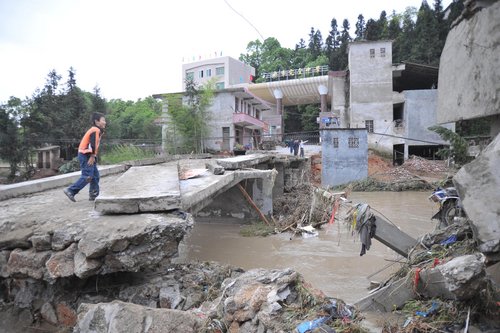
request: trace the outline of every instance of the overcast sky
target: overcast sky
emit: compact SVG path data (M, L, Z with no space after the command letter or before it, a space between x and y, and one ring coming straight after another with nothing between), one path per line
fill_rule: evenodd
M422 0L386 0L382 1L366 0L310 0L306 1L264 0L245 1L241 0L71 0L0 0L0 103L7 101L10 95L22 98L31 96L37 88L42 88L49 72L54 68L67 81L67 72L71 65L76 71L77 86L91 92L96 85L101 89L101 94L105 99L119 98L132 101L158 93L181 91L182 84L182 64L200 58L205 59L220 55L238 58L241 53L245 53L248 42L262 38L275 37L283 47L293 48L302 37L307 43L311 27L320 30L324 39L328 35L332 18L336 18L340 27L346 17L353 28L360 12L365 17L365 21L371 18L377 19L383 9L389 14L394 10L400 14L408 6L420 7ZM443 0L443 7L447 6L452 0Z

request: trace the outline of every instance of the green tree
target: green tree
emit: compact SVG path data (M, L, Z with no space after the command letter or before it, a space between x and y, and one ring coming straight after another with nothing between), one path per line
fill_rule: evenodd
M263 72L270 72L290 68L291 59L292 51L286 48L282 48L278 40L274 38L270 37L265 40L263 44L262 60L262 64Z
M383 10L380 15L379 19L377 22L378 29L379 33L379 39L385 39L389 38L387 14L385 10Z
M210 81L200 88L194 83L192 79L186 79L186 90L184 96L174 95L167 96L168 106L168 111L171 121L170 126L175 127L176 131L180 137L185 148L190 152L203 152L203 138L207 137L209 128L208 125L212 117L209 109L213 101L214 89L214 81Z
M108 112L107 114L106 137L109 139L122 139L127 137L127 129L131 120L125 117L125 113L126 109L134 103L133 101L126 101L119 99L112 99L107 102L107 108Z
M468 162L469 159L467 155L467 151L468 145L466 140L458 134L447 128L440 126L433 126L428 129L433 131L440 135L443 140L450 142L450 148L444 148L438 151L438 155L447 158L452 157L454 161L457 165L463 165Z
M464 0L455 0L453 1L452 1L449 7L450 11L448 16L445 21L445 23L446 29L445 34L447 34L449 30L452 23L460 16L464 9ZM447 36L442 36L441 40L442 39L445 40Z
M423 1L417 15L417 20L415 26L415 37L411 53L411 60L415 62L430 65L439 65L439 60L443 45L439 38L440 34L440 28L436 17L433 11L429 6L426 1Z
M299 107L300 113L301 111L301 120L302 130L305 131L314 131L319 129L319 125L316 121L317 117L319 116L320 108L319 104L311 104L307 105L304 105Z
M396 63L404 61L411 61L411 51L414 43L415 35L415 25L414 18L416 15L416 7L407 7L405 11L402 15L402 25L401 32L396 38L393 45L393 53L395 53L395 57L393 54L393 62Z
M339 70L339 39L340 33L338 30L338 26L337 21L334 17L331 21L331 29L328 36L326 40L326 44L325 53L329 60L328 65L331 70Z
M317 59L322 53L323 49L323 41L321 32L319 30L315 31L315 30L312 26L311 29L309 36L309 40L308 49L310 57L309 57L308 61L313 61Z
M340 33L339 42L340 46L339 47L338 68L341 70L344 70L348 68L348 51L347 53L349 41L350 43L352 39L349 34L350 26L349 21L346 19L343 20L342 29Z
M84 94L76 84L76 74L74 69L71 66L68 72L68 80L66 84L66 91L58 99L58 104L57 108L61 111L58 115L52 115L54 123L58 123L58 127L62 130L57 136L56 139L73 139L75 143L84 133L89 125L90 114L92 110L86 103Z
M373 19L369 19L366 23L366 28L364 32L364 39L371 41L378 40L380 39L380 35L379 28L377 22Z
M92 106L92 111L94 112L98 112L103 114L107 114L106 100L101 96L100 89L97 85L93 89L92 98L91 96Z
M402 16L393 11L393 12L389 21L387 29L388 35L387 37L392 40L395 40L402 32L401 24Z
M356 27L355 34L355 39L353 40L362 40L364 37L366 27L364 26L366 25L365 23L364 16L361 14L359 14L355 26Z
M261 74L291 68L291 62L293 51L286 48L282 48L277 38L269 37L262 43L261 47L257 47L257 42L249 43L247 47L247 53L239 56L245 63L250 64L246 61L250 61L259 60L259 66L255 71L259 73L255 82L259 83L264 81Z
M21 124L24 129L25 138L30 142L32 146L37 147L45 143L52 142L56 139L63 136L63 131L58 121L63 113L60 93L59 88L59 82L62 78L54 69L48 74L44 88L36 91L33 97L29 102L26 112L21 120Z
M388 26L388 38L394 41L393 44L392 53L393 63L398 63L401 57L400 54L400 50L398 46L398 39L402 38L402 15L396 14L393 10Z
M299 44L296 44L295 48L292 54L290 62L291 62L291 67L294 68L302 68L306 67L306 65L308 57L308 51L305 45L305 41L302 39L300 39Z
M108 106L109 112L107 116L108 123L106 131L108 139L134 140L153 141L161 139L161 128L154 122L161 116L161 103L150 96L144 99L140 99L135 102L131 101L124 101L120 99L114 99L108 102Z
M256 74L255 72L255 77L257 80L260 76L260 70L262 62L262 50L263 44L259 39L249 42L247 45L247 54L240 54L239 60L255 68Z
M18 169L19 165L23 160L25 151L23 148L19 124L17 117L18 109L23 106L20 99L13 97L11 97L6 105L0 106L0 158L8 162L10 167L9 179L14 179Z

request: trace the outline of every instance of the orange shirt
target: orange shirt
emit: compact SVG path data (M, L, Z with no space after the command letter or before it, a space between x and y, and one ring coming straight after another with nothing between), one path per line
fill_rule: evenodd
M102 135L102 130L96 126L92 126L84 135L81 141L78 149L79 153L97 155L101 137Z

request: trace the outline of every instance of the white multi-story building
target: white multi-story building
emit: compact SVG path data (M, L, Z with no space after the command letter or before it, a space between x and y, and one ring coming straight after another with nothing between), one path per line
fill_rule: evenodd
M206 84L210 79L215 79L215 83L216 89L222 90L220 89L230 88L239 85L251 83L255 74L255 69L252 67L242 62L231 57L225 56L226 57L221 57L209 59L183 64L182 68L183 90L185 90L186 79L192 79L196 84L201 85Z

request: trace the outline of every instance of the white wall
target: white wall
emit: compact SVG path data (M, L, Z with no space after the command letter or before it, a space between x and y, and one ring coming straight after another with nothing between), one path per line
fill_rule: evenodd
M373 42L359 42L351 43L349 47L350 98L349 122L351 128L365 128L365 120L373 120L374 128L374 132L394 135L392 120L393 116L392 83L392 43L389 41L377 41ZM402 140L373 134L369 134L368 139L369 147L383 152L392 154L393 144L401 143ZM370 50L375 50L372 58Z

